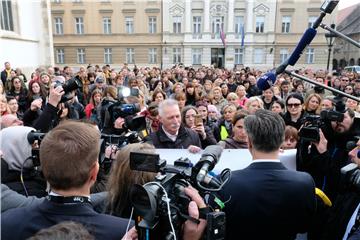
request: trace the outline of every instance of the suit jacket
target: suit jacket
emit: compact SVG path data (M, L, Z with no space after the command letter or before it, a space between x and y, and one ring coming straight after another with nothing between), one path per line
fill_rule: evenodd
M97 239L104 239L108 240L112 239L117 240L122 238L125 233L128 220L108 215L98 213L93 210L92 205L88 203L76 204L58 204L45 199L42 203L34 206L12 209L1 214L1 238L4 240L26 239L33 235L42 229L47 228L64 221L72 221L80 223Z
M297 233L306 231L311 221L316 208L315 187L312 177L307 173L292 171L287 169L279 162L254 162L244 169L233 172L231 180L225 187L220 194L223 201L230 200L225 203L226 223L226 239L295 239Z

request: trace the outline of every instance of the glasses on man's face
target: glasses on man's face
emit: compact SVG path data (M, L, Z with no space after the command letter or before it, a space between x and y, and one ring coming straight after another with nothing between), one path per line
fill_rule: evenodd
M300 106L302 104L298 103L289 103L288 102L287 107L291 108L295 107L296 108Z
M352 90L352 88L345 88L345 90Z
M349 82L349 80L347 79L341 79L341 81L345 82Z

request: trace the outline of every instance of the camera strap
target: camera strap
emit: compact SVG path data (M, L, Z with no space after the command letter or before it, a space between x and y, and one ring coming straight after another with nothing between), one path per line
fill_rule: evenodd
M60 196L48 195L47 198L49 201L60 204L66 204L64 205L71 204L79 204L86 203L91 204L90 198L89 197L79 196L74 196L66 197Z

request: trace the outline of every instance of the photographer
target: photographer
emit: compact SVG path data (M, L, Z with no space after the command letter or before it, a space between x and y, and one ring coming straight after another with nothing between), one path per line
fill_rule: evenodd
M359 217L360 195L359 191L358 186L352 186L360 183L358 182L344 182L344 186L349 185L349 189L344 189L337 197L333 205L330 209L328 213L328 220L326 223L326 227L321 239L327 240L338 239L359 239L360 233L359 225L360 221ZM360 165L360 140L358 140L355 147L349 152L349 158L351 158L351 161L356 164L358 169ZM352 180L350 179L346 179L345 181ZM355 171L359 171L357 168Z
M309 172L314 179L316 186L324 191L330 200L334 200L338 192L340 175L340 169L348 163L348 151L346 147L347 142L354 140L354 136L360 135L360 119L354 117L354 112L349 109L345 110L342 102L337 102L336 112L331 112L344 119L341 121L330 121L325 119L324 126L319 131L319 142L311 142L301 137L298 145L297 158L297 170Z

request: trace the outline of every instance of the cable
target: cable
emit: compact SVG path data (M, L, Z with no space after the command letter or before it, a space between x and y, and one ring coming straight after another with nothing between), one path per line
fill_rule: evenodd
M127 238L128 232L130 225L133 213L134 207L132 207L131 212L127 226L126 231L126 233L124 239L126 240Z
M165 189L162 185L157 182L149 182L143 185L144 186L148 186L146 185L154 184L160 187L164 192L164 194L166 198L167 207L168 211L168 215L169 221L174 239L175 240L177 239L173 224L171 220L171 218L170 203L169 205L170 199L168 197L167 191Z
M23 163L21 167L20 176L20 180L24 189L26 197L27 197L29 196L24 182L23 177L23 169L26 162L27 161L30 159L32 159L32 157L28 157Z
M220 177L221 175L222 184L218 187L220 188L212 189L208 188L203 186L201 183L202 182L197 181L197 185L202 189L206 191L212 192L216 192L221 190L228 181L230 180L231 176L231 170L227 168L228 169L225 169L221 172ZM229 175L224 181L223 178L225 174L229 174Z

